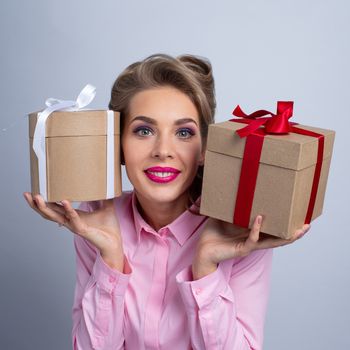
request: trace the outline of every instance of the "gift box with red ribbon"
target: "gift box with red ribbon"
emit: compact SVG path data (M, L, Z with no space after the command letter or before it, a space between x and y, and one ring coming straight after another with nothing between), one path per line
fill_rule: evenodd
M264 110L259 110L248 115L237 106L233 112L238 118L210 125L205 160L200 214L212 217L247 228L251 227L257 214L263 215L262 232L288 239L305 223L309 223L322 213L326 187L335 135L335 131L302 125L290 121L293 111L293 102L285 102L279 101L277 107L277 114Z

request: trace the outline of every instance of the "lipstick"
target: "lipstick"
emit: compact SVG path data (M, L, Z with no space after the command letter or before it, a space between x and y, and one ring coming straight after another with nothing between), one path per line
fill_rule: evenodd
M158 166L154 167L151 167L145 170L145 173L148 178L152 181L158 183L167 183L172 181L176 179L180 172L179 170L171 167L163 167Z

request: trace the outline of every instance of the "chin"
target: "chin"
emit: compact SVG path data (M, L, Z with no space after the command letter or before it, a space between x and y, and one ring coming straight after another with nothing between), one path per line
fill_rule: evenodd
M180 200L185 197L187 198L187 194L191 184L195 176L194 175L188 178L188 173L185 177L183 173L174 181L166 184L155 183L151 182L147 179L143 178L144 174L141 178L135 178L136 181L131 181L137 194L143 198L149 201L159 203L167 203L174 202Z
M150 201L154 202L163 203L167 203L176 201L185 196L186 191L180 191L179 189L159 188L157 189L153 189L150 191L140 191L136 189L137 194L138 194Z

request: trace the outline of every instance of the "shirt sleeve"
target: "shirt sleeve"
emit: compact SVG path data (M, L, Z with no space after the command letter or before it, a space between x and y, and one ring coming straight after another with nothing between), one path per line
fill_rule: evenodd
M82 237L74 235L74 244L76 255L76 281L74 299L72 310L72 318L73 322L72 333L72 344L74 350L105 349L124 349L123 321L124 319L124 297L131 273L131 269L125 256L124 259L124 269L123 273L109 267L102 258L98 249L94 247ZM79 208L80 210L91 211L90 204L83 202Z
M272 257L272 249L254 251L249 255L238 260L232 267L231 273L227 279L220 265L216 270L200 279L193 281L191 265L177 274L176 278L179 290L186 310L193 349L222 350L259 350L263 348L263 333L269 293Z

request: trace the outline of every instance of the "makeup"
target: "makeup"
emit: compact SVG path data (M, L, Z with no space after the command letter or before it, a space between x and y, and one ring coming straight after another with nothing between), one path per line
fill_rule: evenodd
M177 169L169 167L162 167L156 166L158 167L152 167L145 170L146 175L151 181L159 183L167 183L172 181L175 180L180 173L181 172Z

